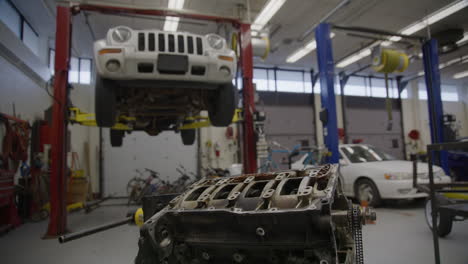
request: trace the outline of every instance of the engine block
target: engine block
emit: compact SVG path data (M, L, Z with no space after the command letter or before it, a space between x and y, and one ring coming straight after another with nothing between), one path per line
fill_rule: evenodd
M140 231L139 250L135 264L159 263L166 264L178 263L182 264L213 263L313 263L321 264L336 263L362 263L359 235L355 241L356 234L360 234L362 221L361 210L350 203L342 193L337 172L338 166L330 164L303 170L291 170L279 172L251 174L230 178L203 179L189 187L187 191L173 199L168 205L147 220Z

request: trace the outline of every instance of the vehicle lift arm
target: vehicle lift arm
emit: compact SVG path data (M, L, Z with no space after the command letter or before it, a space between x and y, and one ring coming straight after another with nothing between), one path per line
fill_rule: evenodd
M71 123L76 123L85 126L97 127L97 124L94 113L87 113L76 107L69 108L70 114L69 119ZM177 130L196 129L204 127L210 127L211 123L208 116L197 115L199 116L188 117L184 120L192 122L187 123L177 128ZM133 130L131 123L137 120L136 118L123 115L118 117L119 121L111 129L118 130L126 130L130 131ZM242 109L237 108L235 111L232 121L232 123L236 123L243 120L242 116L243 112Z

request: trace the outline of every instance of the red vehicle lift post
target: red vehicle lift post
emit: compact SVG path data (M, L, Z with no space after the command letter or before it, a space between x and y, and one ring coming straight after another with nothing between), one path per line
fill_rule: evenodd
M251 39L251 31L250 24L241 24L240 28L241 40L241 59L240 61L242 70L243 92L244 122L243 131L243 159L244 173L257 173L256 147L254 128L253 115L255 111L253 80L253 53Z
M71 10L67 7L57 6L56 29L56 37L55 46L56 50L55 61L55 68L54 95L52 114L52 131L51 158L50 195L50 204L51 208L48 229L45 237L56 237L66 232L66 219L67 215L66 208L66 173L67 161L66 157L67 151L67 137L68 97L67 93L68 75L71 44Z
M119 13L159 16L171 16L218 22L228 22L241 29L241 65L243 76L243 86L244 116L243 151L244 173L250 173L255 172L257 167L256 160L253 121L253 114L255 109L252 78L253 74L253 56L250 38L250 25L242 23L236 19L169 10L149 10L125 7L85 4L78 4L71 6L58 6L56 21L56 44L54 95L52 129L52 165L51 170L50 197L51 211L46 236L55 237L66 233L66 169L67 165L66 152L66 142L68 93L67 89L71 42L72 22L71 17L81 11L91 11L110 14Z

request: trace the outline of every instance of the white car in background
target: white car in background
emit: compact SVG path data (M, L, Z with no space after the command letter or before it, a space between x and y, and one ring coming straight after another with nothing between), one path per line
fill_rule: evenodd
M340 156L340 181L346 196L355 198L359 201L367 201L370 206L378 206L383 199L410 199L427 197L426 193L420 192L415 188L413 188L413 163L409 161L395 159L394 157L370 145L362 144L345 144L339 146ZM417 162L417 171L418 183L428 183L428 163ZM435 183L447 183L451 182L451 178L445 175L444 171L439 166L433 166L434 177ZM311 159L310 154L306 154L292 164L292 169L301 169L314 166L309 164Z

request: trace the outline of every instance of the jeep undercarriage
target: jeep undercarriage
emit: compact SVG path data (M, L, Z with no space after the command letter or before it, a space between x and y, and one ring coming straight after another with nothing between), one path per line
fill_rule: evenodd
M208 108L207 102L212 94L211 90L193 89L176 90L167 88L122 88L117 94L117 110L119 114L136 118L136 120L133 126L134 130L145 131L150 135L154 136L165 130L175 130L182 125L187 117L198 115L199 112Z

